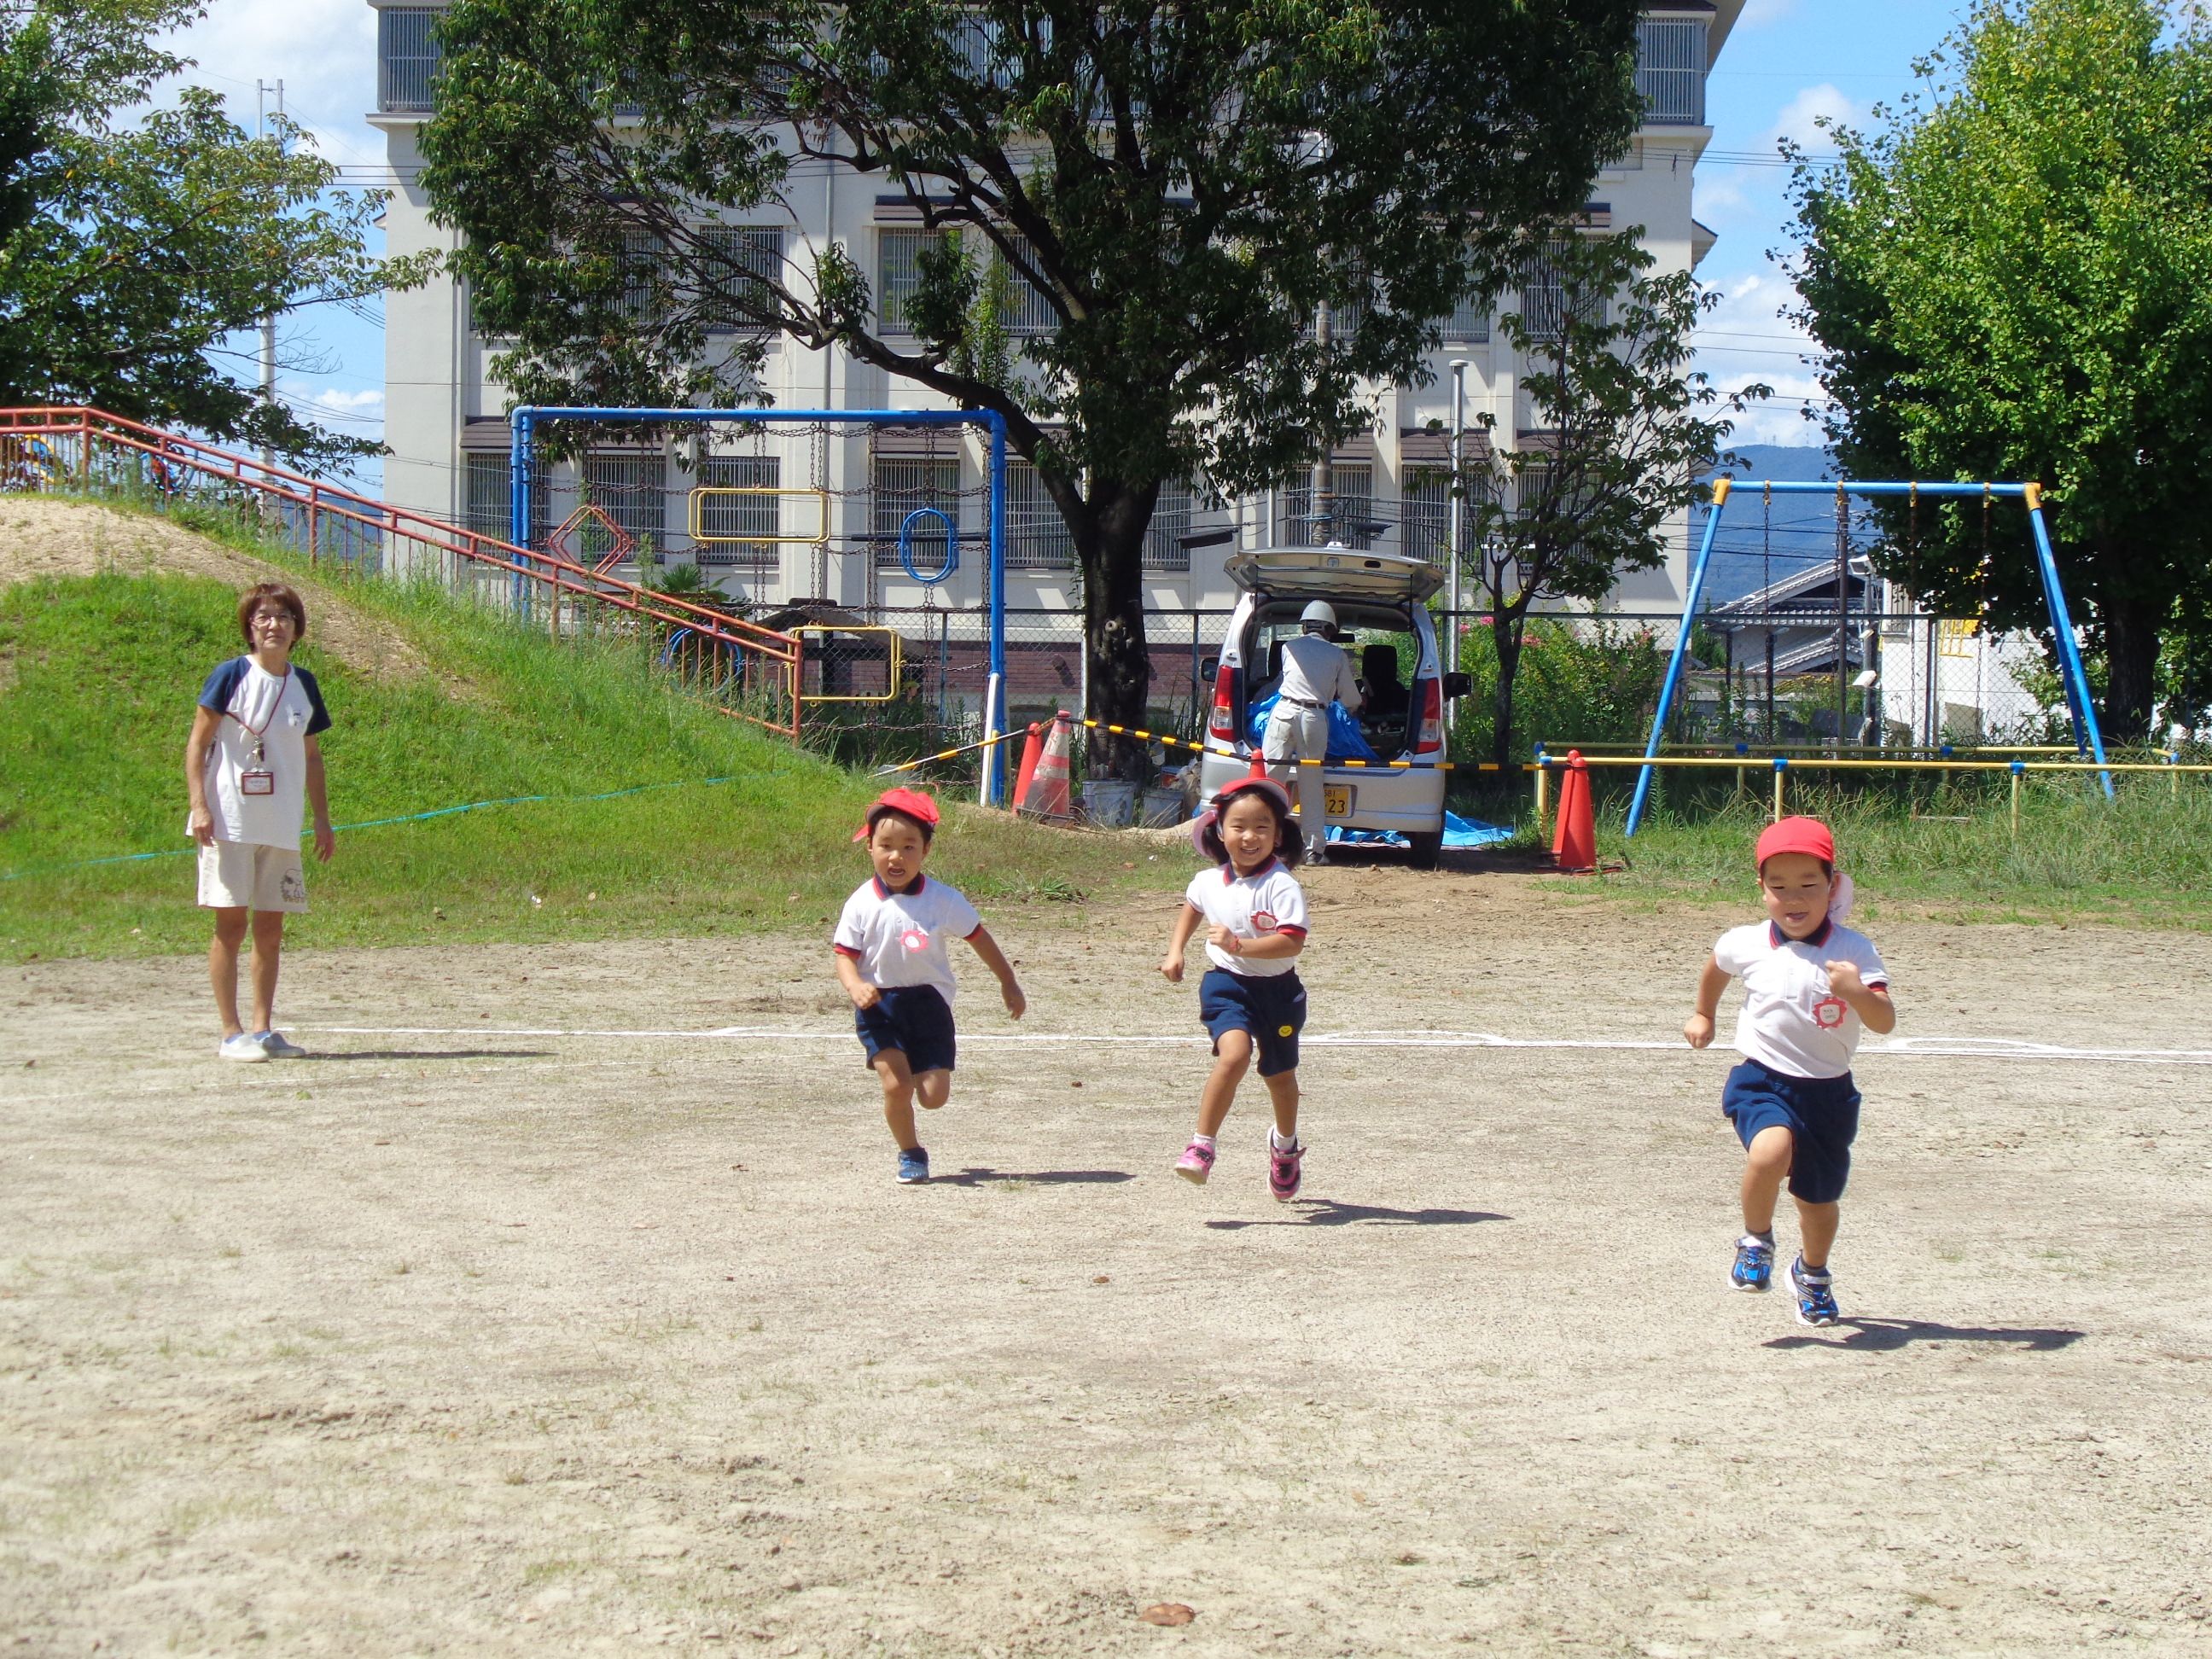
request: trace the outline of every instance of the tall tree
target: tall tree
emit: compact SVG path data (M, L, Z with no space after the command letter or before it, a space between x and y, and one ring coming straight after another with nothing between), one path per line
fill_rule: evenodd
M1724 397L1704 374L1687 372L1697 318L1717 301L1686 270L1656 275L1639 228L1603 237L1568 235L1526 256L1520 308L1500 317L1500 331L1525 363L1520 386L1529 400L1535 441L1488 447L1459 479L1476 588L1490 613L1496 676L1491 685L1493 759L1504 765L1517 757L1513 702L1530 611L1544 601L1601 601L1624 573L1656 568L1665 561L1664 523L1704 493L1698 477L1712 465L1736 415L1769 390L1754 385ZM1486 434L1496 422L1487 410L1480 418Z
M15 0L0 5L0 402L92 404L144 422L177 423L319 466L382 447L320 428L224 373L208 353L264 317L314 302L356 302L428 274L425 260L378 261L364 252L364 234L385 198L374 191L329 199L336 169L304 148L304 134L282 122L272 137L252 139L228 118L216 94L186 88L173 107L148 110L154 82L189 65L152 45L157 34L200 15L198 0Z
M424 131L425 183L438 213L465 234L459 264L487 325L518 342L501 377L526 401L757 398L757 350L708 353L709 323L736 313L1002 416L1069 527L1082 574L1092 714L1140 725L1148 678L1139 581L1141 544L1163 482L1199 477L1231 493L1279 482L1373 418L1366 386L1418 378L1437 323L1463 294L1499 287L1519 228L1578 209L1601 162L1623 149L1641 118L1633 82L1635 0L1115 0L1103 5L1039 0L459 0L442 24L447 57L437 112ZM866 276L842 245L817 246L801 266L755 271L714 224L792 214L798 172L861 174L942 234L889 331ZM1008 351L990 295L1008 281L1033 291L1054 326ZM1322 305L1359 313L1358 329L1309 330Z
M1832 173L1800 161L1796 175L1802 315L1824 350L1823 380L1835 406L1827 429L1847 476L2040 480L2056 494L2049 515L2063 580L2106 668L2103 725L2117 736L2141 738L2151 716L2163 638L2204 617L2212 597L2212 525L2201 508L2200 482L2212 453L2212 56L2197 8L2142 0L2033 0L1980 5L1943 52L1918 66L1927 90L1900 103L1878 136L1837 129L1843 165ZM2040 587L2015 518L1985 541L1982 510L1891 506L1883 568L1933 606L2004 627L2046 625Z

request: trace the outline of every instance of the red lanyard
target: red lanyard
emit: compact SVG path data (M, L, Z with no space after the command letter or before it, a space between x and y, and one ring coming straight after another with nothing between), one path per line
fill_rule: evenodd
M261 739L282 707L289 690L290 668L289 663L284 674L281 678L279 691L260 727L251 726L234 713L226 708L225 716L236 721L252 740L254 757L258 761L262 756Z

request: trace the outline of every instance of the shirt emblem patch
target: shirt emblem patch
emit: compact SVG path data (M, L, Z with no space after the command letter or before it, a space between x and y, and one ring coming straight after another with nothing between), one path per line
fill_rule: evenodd
M1264 931L1273 931L1277 926L1277 918L1273 913L1263 910L1255 910L1250 917L1255 927Z
M901 943L904 950L910 953L921 951L927 948L929 942L928 934L920 928L910 927L901 934Z
M1840 1026L1844 1022L1847 1006L1839 997L1829 996L1820 1000L1814 1005L1814 1016L1816 1024L1825 1030L1832 1030Z

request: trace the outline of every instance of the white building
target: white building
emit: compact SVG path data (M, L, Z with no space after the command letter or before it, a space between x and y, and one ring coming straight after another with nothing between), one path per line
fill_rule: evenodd
M854 608L921 604L924 596L882 538L883 501L927 499L931 473L952 463L873 450L859 437L795 452L788 442L752 469L726 463L709 483L828 487L836 522L825 548L795 540L698 546L688 532L695 482L678 455L611 450L591 462L595 478L627 526L679 562L695 556L725 592L775 605L813 598ZM459 286L436 283L386 300L386 500L505 536L508 521L507 398L490 373L497 348L474 331ZM1705 76L1741 9L1744 0L1682 0L1650 8L1639 32L1647 121L1625 158L1600 176L1587 211L1593 227L1643 224L1662 271L1693 268L1713 240L1691 215L1693 167L1712 136L1705 120ZM1334 456L1333 484L1341 510L1370 502L1371 517L1391 526L1373 545L1443 558L1445 518L1443 488L1419 477L1444 459L1428 422L1450 419L1449 360L1468 360L1468 424L1486 410L1500 434L1527 429L1530 411L1516 388L1516 362L1482 315L1468 307L1446 330L1428 386L1380 388L1376 432ZM1147 604L1162 610L1226 609L1235 598L1221 568L1234 546L1309 539L1300 490L1280 490L1225 505L1164 495L1147 559ZM431 224L420 181L419 125L428 118L437 50L429 33L439 7L369 2L379 10L379 125L398 184L386 219L390 253L451 249L454 234ZM748 228L771 255L834 238L874 277L880 304L910 264L918 231L910 212L852 177L825 174L805 186L787 222ZM945 407L941 398L844 356L772 339L763 380L780 408ZM1033 474L1018 462L1010 478L1009 609L1079 609L1072 550ZM1628 579L1615 595L1623 609L1678 607L1686 571L1684 525L1675 525L1669 566ZM935 601L953 607L981 603L983 561L970 556ZM787 499L781 533L811 536L815 504ZM982 472L981 441L969 441L957 465L963 487L973 492ZM1181 537L1210 528L1233 530L1233 539L1187 551ZM553 522L574 501L556 501Z

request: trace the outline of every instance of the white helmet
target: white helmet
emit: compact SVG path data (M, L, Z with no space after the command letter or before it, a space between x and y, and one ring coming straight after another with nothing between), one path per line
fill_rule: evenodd
M1333 607L1325 601L1315 600L1306 606L1301 615L1302 628L1310 631L1318 626L1334 632L1337 626L1337 616Z

